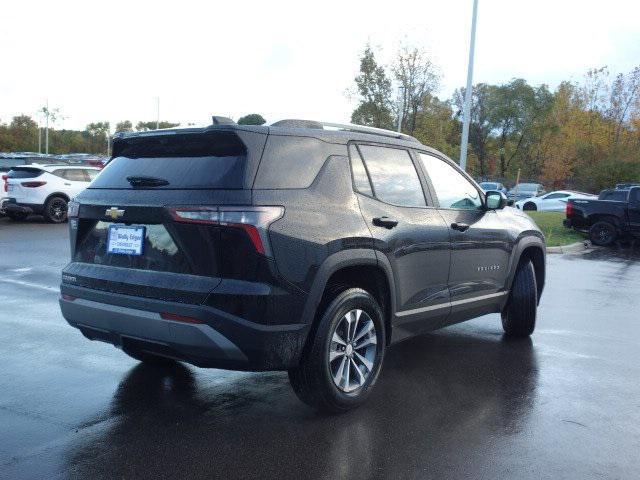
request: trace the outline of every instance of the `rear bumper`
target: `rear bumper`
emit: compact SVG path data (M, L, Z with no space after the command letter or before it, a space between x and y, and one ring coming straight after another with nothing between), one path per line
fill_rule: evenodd
M4 210L6 212L22 213L31 214L37 214L43 212L43 206L34 204L25 204L17 203L14 198L5 198L0 205L0 209Z
M184 361L202 367L257 371L264 370L285 370L298 364L308 330L306 324L282 325L259 325L210 307L176 303L100 291L63 284L61 286L60 308L64 317L70 325L77 328L89 339L103 341L124 349L135 348ZM203 323L190 323L162 318L160 314L164 312L197 320Z

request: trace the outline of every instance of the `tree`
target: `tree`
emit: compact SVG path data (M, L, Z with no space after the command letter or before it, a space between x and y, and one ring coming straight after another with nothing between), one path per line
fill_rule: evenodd
M489 118L490 110L490 100L496 87L494 86L481 83L472 87L470 114L469 142L473 153L477 161L479 169L477 173L484 179L489 173L488 159L489 153L488 147L492 126ZM465 88L459 88L454 94L453 102L458 110L456 117L459 117L464 108Z
M266 121L260 114L252 113L254 114L249 114L240 118L237 123L240 125L262 125L266 123Z
M116 124L115 131L116 133L121 132L129 132L133 131L132 121L126 120L124 121L119 122Z
M371 47L367 45L360 60L360 73L356 76L355 81L360 100L358 106L353 112L351 118L351 123L374 127L392 129L394 122L392 111L391 90L391 82L382 66L378 65Z
M404 45L398 53L396 62L392 69L395 76L400 85L402 94L402 128L413 136L416 126L416 116L426 97L431 96L439 89L440 75L437 68L426 55L425 53L416 48L410 48Z
M174 123L163 121L158 122L158 126L156 127L156 121L146 121L148 122L139 121L136 126L136 131L146 131L159 129L172 128L180 125L178 123Z

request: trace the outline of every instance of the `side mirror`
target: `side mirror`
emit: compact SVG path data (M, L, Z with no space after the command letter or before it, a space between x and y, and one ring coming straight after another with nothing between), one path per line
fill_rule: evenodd
M508 204L507 198L505 194L499 191L486 191L485 202L486 208L489 210L496 210L503 209Z

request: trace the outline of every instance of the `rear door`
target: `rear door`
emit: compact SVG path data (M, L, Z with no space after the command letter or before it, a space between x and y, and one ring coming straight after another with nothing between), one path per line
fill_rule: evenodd
M58 169L52 173L62 179L62 187L64 191L70 198L74 198L88 186L89 182L84 170L84 169L75 168L75 169L68 168L66 169Z
M417 152L420 163L427 175L431 191L435 194L439 211L449 228L451 239L451 264L448 281L452 310L446 323L453 323L491 310L504 297L512 242L510 238L507 226L502 219L499 211L485 210L481 193L472 182L468 179L449 161L427 152Z
M567 200L571 195L567 193L554 192L556 193L550 193L543 196L538 203L538 209L542 211L564 211L566 207Z
M450 257L450 245L448 228L424 191L419 173L408 150L402 148L365 144L352 144L349 148L356 189L362 213L373 236L376 254L390 265L394 275L396 308L393 333L395 340L435 328L446 318L449 312L449 294L447 285Z

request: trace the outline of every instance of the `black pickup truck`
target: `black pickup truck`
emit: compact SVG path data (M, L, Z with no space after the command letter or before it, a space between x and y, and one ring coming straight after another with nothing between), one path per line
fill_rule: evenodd
M623 199L617 201L611 200L593 200L573 199L568 201L566 208L566 218L563 223L565 227L587 232L593 244L601 246L611 245L616 239L624 237L640 237L640 187L633 187L628 189L617 191L624 192Z

